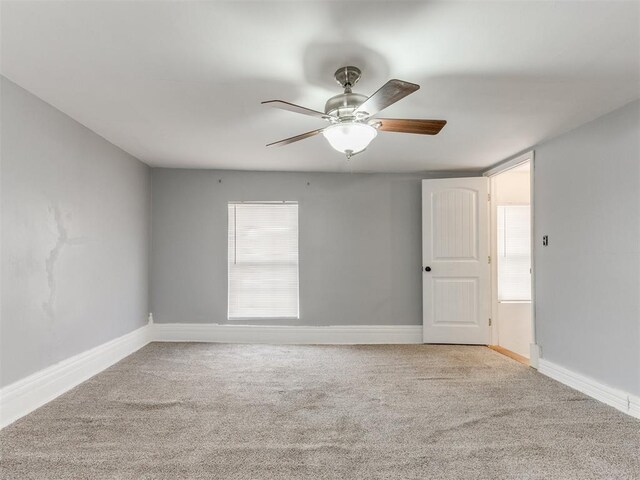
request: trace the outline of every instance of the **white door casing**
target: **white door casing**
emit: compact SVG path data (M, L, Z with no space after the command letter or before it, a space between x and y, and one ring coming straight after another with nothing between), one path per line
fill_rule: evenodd
M490 283L488 217L488 179L484 177L468 178L430 179L422 181L423 311L423 342L428 343L471 344L490 344Z

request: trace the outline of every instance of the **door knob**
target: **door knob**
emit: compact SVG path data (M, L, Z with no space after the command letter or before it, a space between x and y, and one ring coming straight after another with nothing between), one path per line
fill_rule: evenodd
M426 272L430 272L431 271L431 267L430 266L426 266L425 269Z

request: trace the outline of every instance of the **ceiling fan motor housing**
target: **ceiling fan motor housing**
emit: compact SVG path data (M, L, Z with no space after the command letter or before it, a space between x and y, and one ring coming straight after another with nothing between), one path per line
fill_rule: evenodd
M336 95L327 101L325 107L325 113L339 118L339 121L355 119L353 113L368 97L352 92L352 88L359 80L361 76L361 72L359 68L352 66L347 66L339 68L334 75L336 80L344 89L344 93Z
M353 117L353 111L357 108L369 98L366 95L350 92L348 93L342 93L330 98L326 103L325 108L325 114L341 117Z

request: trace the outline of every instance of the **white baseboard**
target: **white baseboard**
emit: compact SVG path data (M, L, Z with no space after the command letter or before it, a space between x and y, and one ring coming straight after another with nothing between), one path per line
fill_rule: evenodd
M207 324L155 324L151 323L130 333L58 363L5 387L0 390L0 428L8 425L119 361L152 341L171 342L263 343L287 344L422 344L422 325L378 326L373 325L353 326L286 326ZM640 418L640 398L600 383L592 379L540 358L537 363L539 372L636 418Z
M640 418L640 398L634 396L628 393L603 384L589 377L579 374L541 358L539 362L538 372L543 374L589 396L636 418Z
M195 342L286 344L415 344L422 343L422 325L407 325L391 326L387 325L339 326L284 326L250 325L210 324L157 324L152 324L154 340L170 342L176 341Z
M640 419L640 397L632 395L629 395L629 414L634 417Z
M8 425L100 372L141 348L152 340L151 333L151 325L146 325L134 331L53 365L5 387L0 390L0 429Z
M411 326L336 326L322 327L200 324L155 324L151 323L130 333L67 359L0 389L0 429L6 426L83 382L153 341L174 342L263 343L286 344L401 344L422 343L422 329L421 325Z

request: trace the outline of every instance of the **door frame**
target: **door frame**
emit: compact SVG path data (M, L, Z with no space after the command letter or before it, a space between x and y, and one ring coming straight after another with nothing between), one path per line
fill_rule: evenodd
M492 196L493 177L528 162L530 166L530 198L531 220L531 339L529 365L537 369L540 356L540 348L537 343L536 333L535 282L535 241L536 237L535 206L535 191L534 187L535 175L535 157L534 150L532 150L500 163L483 172L483 176L488 177L490 181L489 190ZM496 267L497 259L492 258L491 273L491 318L497 319L497 305L494 299L496 292ZM493 256L492 228L494 227L494 201L492 197L490 204L489 225L490 245L491 251ZM491 341L493 345L498 339L498 321L493 321L491 328Z

